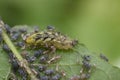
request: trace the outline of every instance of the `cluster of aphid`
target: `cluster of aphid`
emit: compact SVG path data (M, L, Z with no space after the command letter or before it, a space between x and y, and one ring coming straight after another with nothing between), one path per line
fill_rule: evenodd
M72 79L69 80L88 80L90 77L91 70L92 68L90 67L94 66L90 64L91 57L89 55L85 55L81 58L83 59L82 64L82 69L80 70L80 74L78 75L76 75L70 78Z
M27 30L23 28L19 29L13 29L8 26L8 25L4 25L5 29L11 40L16 47L21 53L20 53L23 58L26 59L29 64L29 68L30 67L32 71L36 76L39 80L60 80L63 74L57 70L51 69L47 66L50 66L48 65L58 60L61 56L53 54L54 53L56 49L61 49L66 50L71 49L77 44L77 40L73 40L66 36L55 30L54 27L48 26L46 30L44 31L40 31L39 33L39 29L35 29L34 32L30 33L27 33ZM2 44L3 48L3 50L9 54L10 62L12 65L12 72L10 73L9 80L18 80L18 75L20 79L21 80L30 80L28 75L25 69L20 66L21 65L14 55L13 54L9 47L8 48L7 44ZM0 41L4 43L4 42L1 35L0 37ZM52 56L50 55L52 54Z

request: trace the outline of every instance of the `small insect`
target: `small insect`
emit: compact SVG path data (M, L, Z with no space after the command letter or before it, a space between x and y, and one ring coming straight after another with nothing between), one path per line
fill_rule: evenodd
M4 25L4 26L6 30L7 33L10 33L11 29L9 25L7 24Z
M4 44L2 48L3 48L4 51L9 52L11 51L7 44Z
M41 73L42 72L45 70L46 70L46 66L42 65L39 65L38 69Z
M23 50L25 46L24 42L18 42L15 44L19 47L23 48Z
M109 61L107 57L105 55L101 54L100 53L100 58L106 61L107 63Z
M89 71L91 68L91 64L90 63L86 61L82 61L83 65L84 68Z
M41 56L43 54L43 50L39 49L40 50L36 50L34 53L34 56L37 58Z
M40 63L46 63L46 62L48 58L47 56L42 56L40 59Z
M48 75L52 75L56 72L54 70L50 69L49 70L45 70L45 74Z
M64 35L59 32L55 31L54 28L49 27L48 26L46 31L43 31L31 34L27 37L26 36L25 43L26 41L27 45L34 46L39 47L37 46L44 47L48 47L51 48L49 47L53 46L57 49L65 49L66 50L71 49L79 42L77 40L73 40L69 38L69 37Z
M17 39L20 37L20 33L16 33L12 35L11 38L13 41L19 40Z
M49 80L49 77L47 76L41 76L40 80Z
M91 59L92 58L88 55L84 55L83 58L85 61L90 61Z
M18 70L19 66L18 61L16 59L12 59L11 63L12 65L12 69L16 72Z
M61 76L60 74L57 74L51 77L53 78L50 80L60 80Z
M25 28L21 28L20 27L19 32L24 33L28 32L27 31L27 29Z

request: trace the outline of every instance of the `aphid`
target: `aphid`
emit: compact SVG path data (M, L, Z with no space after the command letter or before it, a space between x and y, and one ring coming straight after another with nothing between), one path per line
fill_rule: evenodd
M51 77L53 78L50 80L60 80L61 76L62 75L57 74Z
M21 68L20 69L19 67L18 72L20 75L21 76L27 76L27 73L25 72L26 71Z
M38 69L41 73L42 72L45 70L46 70L46 66L42 65L39 65Z
M10 60L14 59L14 56L12 52L8 53Z
M50 30L54 30L56 29L52 26L49 26L48 24L47 29Z
M32 34L27 37L26 36L25 43L26 41L27 45L34 46L38 47L36 46L43 47L47 47L51 48L51 46L53 46L58 49L63 49L68 50L66 49L71 49L79 42L77 40L73 40L66 36L60 33L61 32L46 30L48 31L43 31L35 33ZM48 27L48 29L51 29L51 27Z
M56 72L55 71L51 69L49 70L45 70L45 74L48 75L52 75Z
M91 68L91 64L87 61L83 60L85 61L82 61L83 65L83 67L89 71Z
M34 55L36 58L41 57L39 56L43 54L43 50L39 49L41 50L38 50L34 52Z
M107 63L109 61L107 57L105 55L101 54L100 53L100 58L106 61Z
M40 63L46 63L48 57L46 56L42 56L40 59Z
M41 76L41 79L39 80L49 80L49 77L47 76Z
M36 59L37 58L33 56L29 57L28 55L27 61L31 63L33 63Z
M83 58L84 60L89 61L90 61L91 57L88 55L84 55Z
M18 61L14 59L13 58L11 62L13 70L16 72L18 70L19 66Z
M4 44L2 48L3 48L4 51L9 52L11 51L7 44Z
M17 42L17 44L16 45L23 48L25 45L25 43L23 42Z
M7 24L4 25L4 26L6 30L7 33L10 33L11 29L9 25Z
M19 32L23 33L27 32L27 29L25 28L21 28L20 27Z
M16 33L12 35L11 38L14 42L15 41L20 37L20 33Z
M24 69L20 68L18 70L19 75L22 77L21 80L28 80L27 77L28 76Z

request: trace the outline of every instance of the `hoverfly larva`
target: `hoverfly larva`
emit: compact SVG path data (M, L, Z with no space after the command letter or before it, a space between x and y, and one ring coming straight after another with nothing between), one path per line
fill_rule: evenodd
M55 31L53 27L53 31L51 27L48 27L47 30L35 33L31 34L27 37L26 37L25 41L28 45L35 46L45 47L49 47L53 46L58 49L67 49L65 50L70 49L71 49L77 44L77 40L73 40L69 38L69 37L64 35L59 32Z

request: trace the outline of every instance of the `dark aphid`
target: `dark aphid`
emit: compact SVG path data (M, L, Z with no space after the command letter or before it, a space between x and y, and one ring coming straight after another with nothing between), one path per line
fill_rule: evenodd
M30 57L28 57L27 60L28 62L33 63L36 59L36 57L32 56Z
M8 53L10 60L14 59L14 56L12 52Z
M34 56L37 58L41 56L43 54L43 50L40 49L34 52Z
M27 76L27 73L25 72L26 71L21 68L20 69L19 67L18 72L20 75L21 76Z
M20 33L16 33L12 35L11 38L14 42L15 41L20 37Z
M107 57L105 55L101 54L100 53L100 58L106 61L107 63L109 61Z
M40 59L40 63L46 63L47 61L47 57L46 56L42 56Z
M24 33L28 32L27 31L27 29L25 28L21 28L20 27L19 32Z
M56 72L55 71L51 69L49 70L45 70L45 74L48 75L52 75Z
M27 80L27 74L24 69L20 68L18 70L19 75L23 78L20 80Z
M24 47L25 45L25 43L23 42L17 42L17 44L16 45L20 47Z
M41 76L41 79L39 80L49 80L49 77L47 76Z
M87 61L83 60L85 61L82 61L83 65L84 68L88 70L92 69L91 68L91 64Z
M72 80L80 80L80 76L78 75L74 75L76 76L73 76L69 79Z
M42 72L45 70L46 70L47 67L43 65L39 65L38 68L39 71Z
M4 25L4 26L6 30L7 33L10 33L11 29L9 25L7 24Z
M14 59L13 58L11 62L13 70L14 71L16 72L18 70L19 66L18 61Z
M19 32L15 29L11 29L11 33L10 34L12 35L17 33Z
M11 51L7 44L4 44L2 48L3 48L4 51L9 52Z
M50 26L48 24L47 29L50 30L54 30L56 28L52 26Z
M83 58L84 60L89 61L91 60L91 57L88 55L84 55Z
M60 80L61 76L60 74L57 74L51 77L53 78L50 80Z

